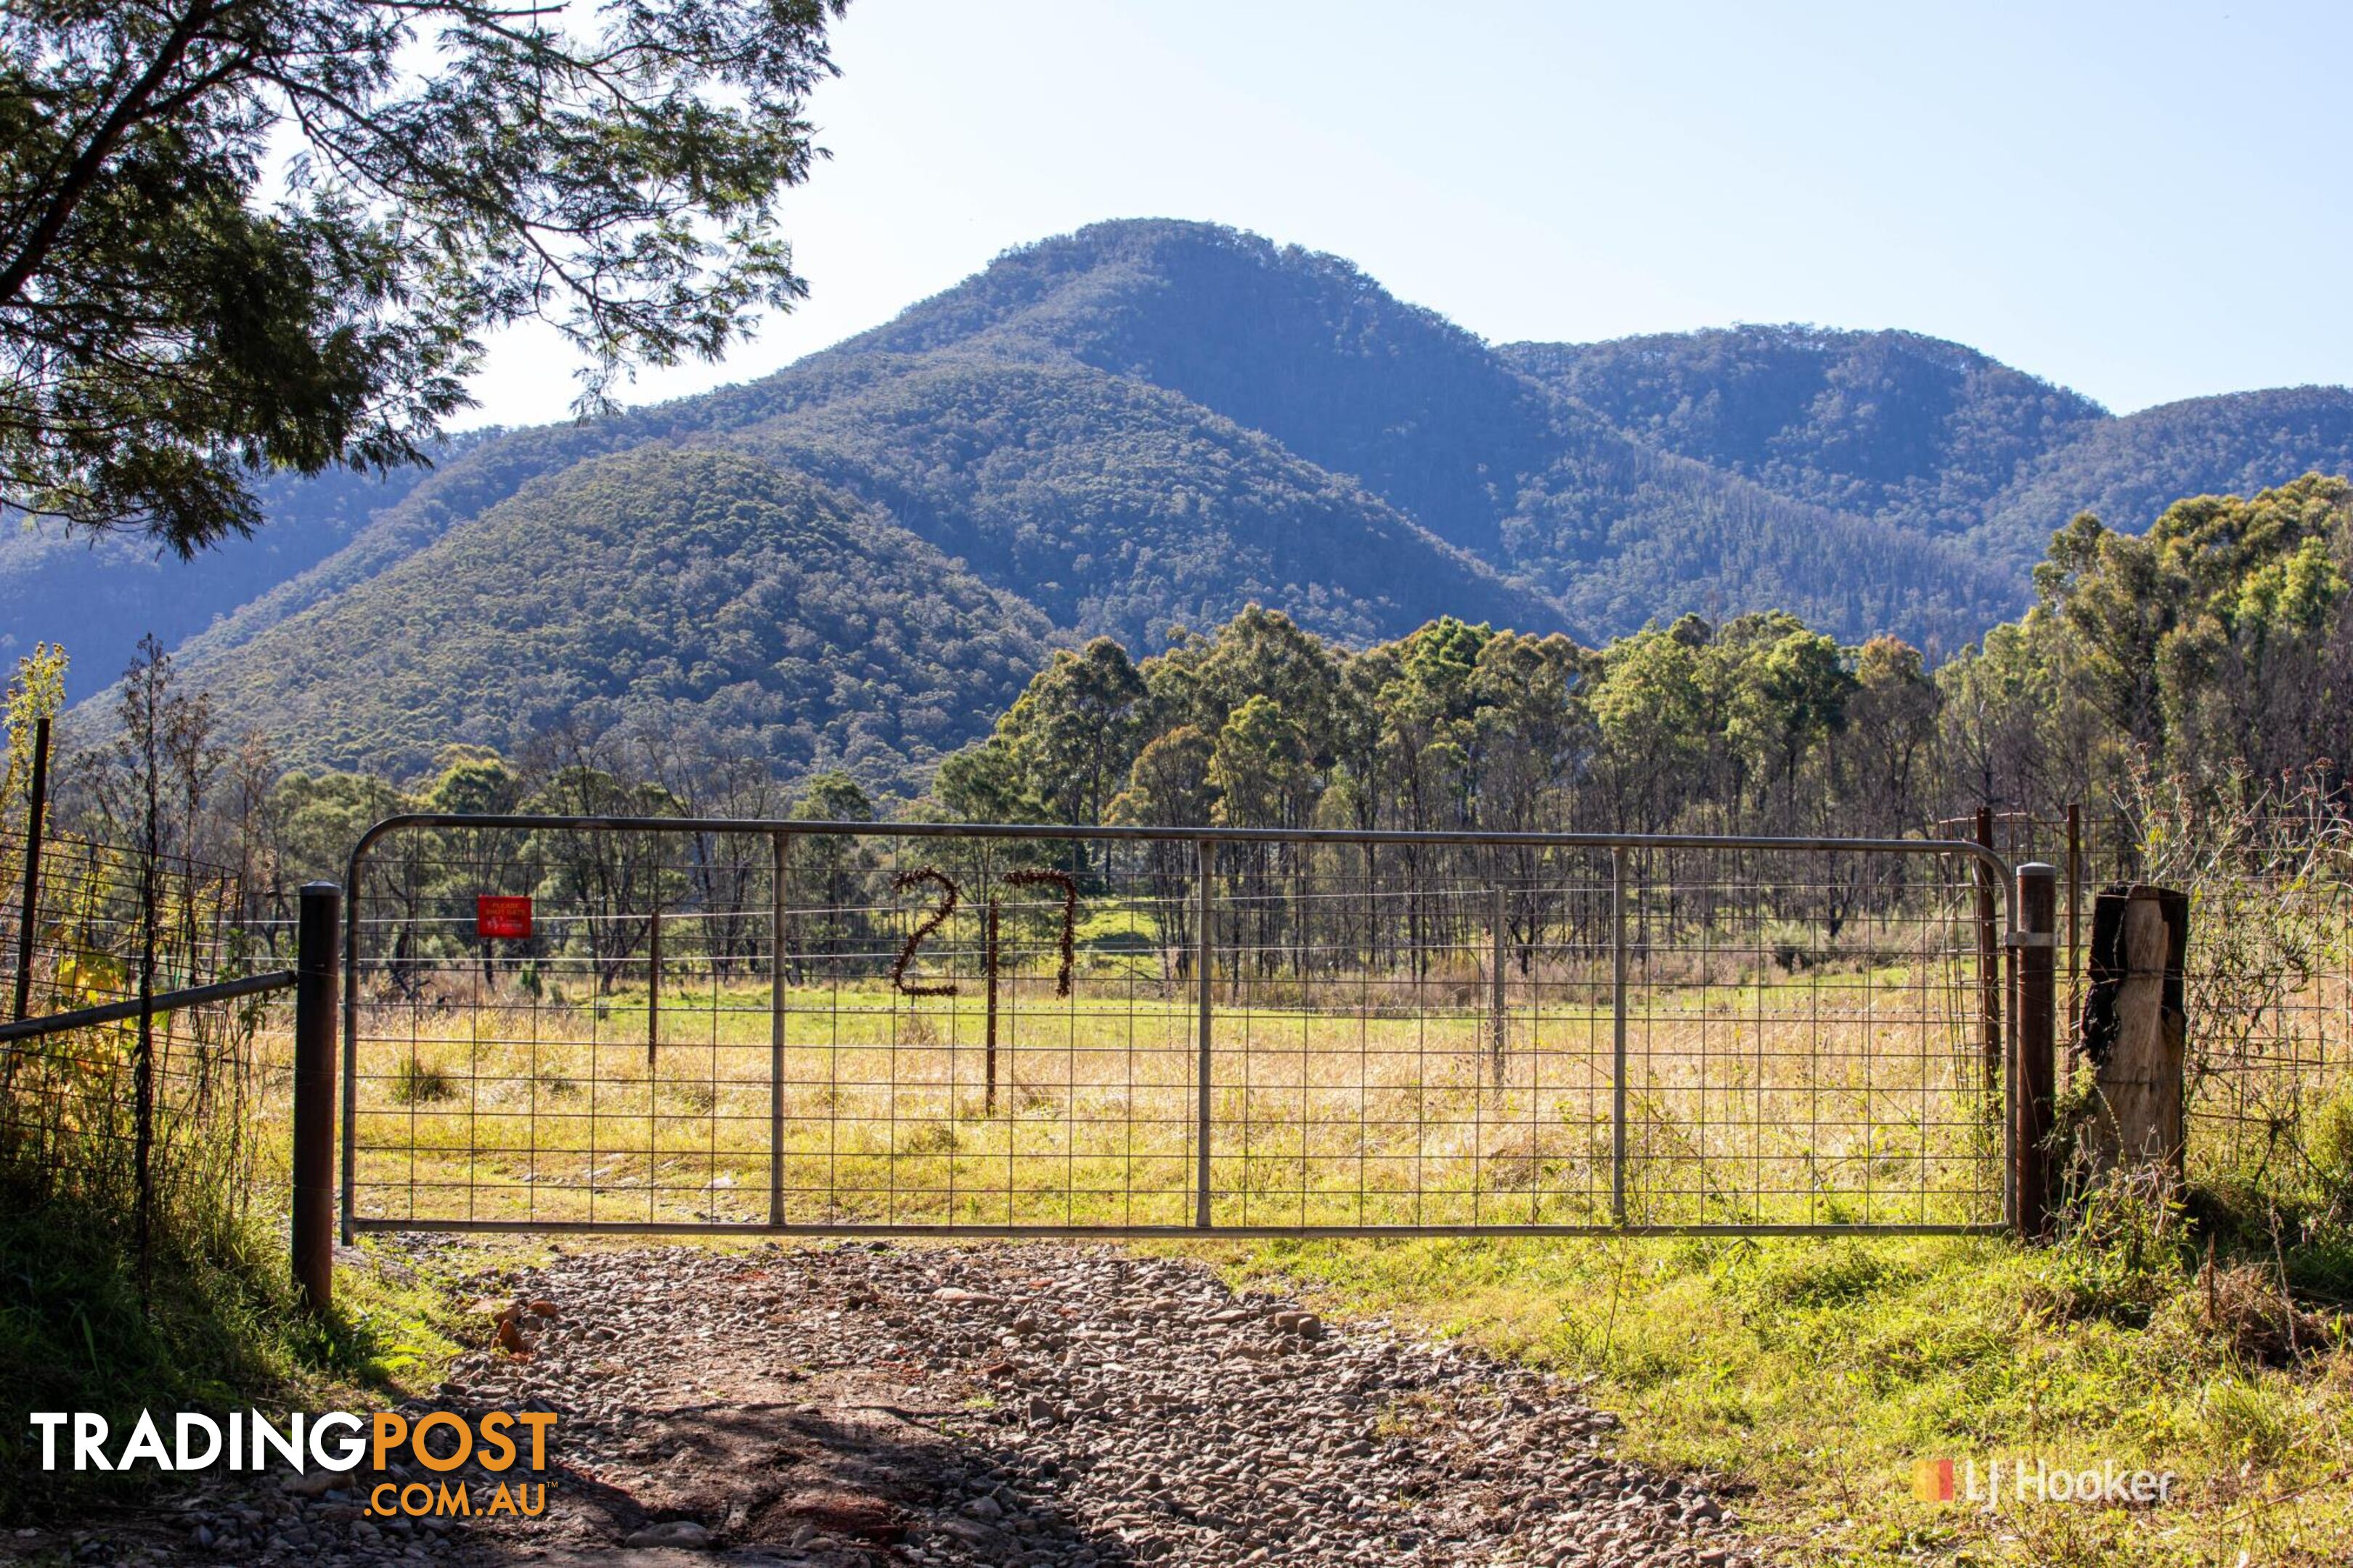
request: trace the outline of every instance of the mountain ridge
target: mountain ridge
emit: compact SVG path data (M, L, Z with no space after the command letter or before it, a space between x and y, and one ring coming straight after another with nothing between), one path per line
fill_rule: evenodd
M670 454L642 471L730 492L689 499L721 516L762 470L806 484L868 531L826 546L837 564L895 541L877 595L997 619L1006 645L1033 655L1103 632L1144 648L1260 601L1345 643L1393 637L1441 613L1595 640L1677 616L1784 608L1850 641L1894 630L1942 658L2020 608L2047 535L2088 504L2137 529L2181 493L2280 483L2311 468L2353 468L2353 391L2316 387L2224 395L2125 416L1963 345L1900 331L1743 326L1582 344L1487 343L1427 309L1398 300L1351 262L1208 224L1124 219L1025 246L886 322L758 380L593 421L471 437L431 474L406 477L356 519L351 485L287 483L272 521L317 545L176 641L194 677L221 688L227 719L289 734L291 758L336 766L377 760L352 728L330 744L303 740L273 670L306 628L332 668L357 626L381 638L418 619L463 642L475 634L444 613L470 590L449 573L493 569L469 528L556 487L636 450ZM795 764L856 752L873 777L929 765L957 728L850 727L829 695L790 749ZM555 689L592 692L601 712L654 698L565 652L566 625L587 650L626 584L544 604ZM964 691L954 670L925 662L955 639L892 621L908 640L876 654L907 691ZM37 602L0 551L0 602L16 641L74 633L72 615ZM833 604L776 605L784 640L830 636ZM657 531L687 526L638 479L607 485ZM749 676L769 707L742 728L749 744L775 732L776 680ZM103 637L76 675L78 697L110 671ZM435 711L467 732L499 731L499 715ZM683 666L712 651L681 621ZM582 547L607 561L641 560L607 541ZM765 571L754 540L741 571Z
M785 765L886 772L935 761L1009 703L1049 649L1046 617L974 577L888 519L807 478L729 453L649 442L531 479L478 517L464 520L376 577L377 593L336 595L258 631L240 658L196 656L188 669L230 718L264 710L282 715L280 750L297 763L366 762L396 773L418 772L452 741L512 749L586 717L588 728L712 716ZM302 656L321 646L343 650L332 663Z

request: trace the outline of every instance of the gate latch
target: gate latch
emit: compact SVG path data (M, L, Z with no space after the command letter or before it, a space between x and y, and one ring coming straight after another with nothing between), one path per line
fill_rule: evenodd
M2035 932L2013 931L2007 933L2003 940L2003 945L2010 948L2056 948L2058 941L2057 932Z

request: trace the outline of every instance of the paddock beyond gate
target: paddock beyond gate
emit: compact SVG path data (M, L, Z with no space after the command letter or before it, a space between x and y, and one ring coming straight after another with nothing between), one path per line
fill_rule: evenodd
M2052 1050L2051 878L1967 842L403 816L371 828L351 858L343 931L343 1229L952 1235L1327 1235L1988 1231L2038 1223Z

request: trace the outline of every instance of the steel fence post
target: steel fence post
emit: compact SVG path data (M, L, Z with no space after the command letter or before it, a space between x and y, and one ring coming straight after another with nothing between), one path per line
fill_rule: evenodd
M1612 993L1613 1024L1612 1111L1612 1222L1621 1227L1626 1224L1628 1071L1628 1026L1627 989L1629 966L1626 933L1626 852L1621 845L1611 849Z
M2068 932L2067 1036L2073 1042L2082 1004L2081 986L2081 898L2083 883L2082 809L2080 802L2070 802L2067 811L2066 902Z
M365 839L352 856L343 888L342 950L342 1019L341 1206L340 1237L344 1246L355 1243L357 1074L359 991L361 963L360 908L364 858L369 846Z
M1995 875L1981 859L1978 864L1978 930L1980 962L1980 1020L1984 1078L1989 1089L1997 1082L2002 1067L2002 1017L2004 1007L2001 937L1999 924L2000 884ZM1974 836L1979 846L1990 854L1995 850L1994 821L1990 806L1979 806L1974 816Z
M658 1090L654 1081L659 1043L659 988L663 964L661 914L658 891L649 917L649 991L647 1005L647 1057L649 1102Z
M1507 1017L1504 971L1506 953L1505 931L1507 893L1500 879L1493 889L1491 921L1491 1008L1493 1023L1493 1069L1495 1087L1500 1089L1505 1086L1507 1056Z
M1211 1225L1212 1015L1211 942L1211 884L1214 847L1211 840L1197 840L1198 921L1195 965L1198 998L1197 1182L1196 1227L1207 1230Z
M292 1151L291 1258L293 1277L311 1311L324 1313L332 1306L334 1230L335 1102L341 889L332 882L313 882L301 888L297 934Z
M771 836L772 847L770 1056L771 1093L770 1097L769 1222L772 1226L784 1224L784 1152L786 945L786 910L787 834L777 832Z
M2016 878L2020 931L2015 935L2018 1015L2012 1029L2015 1054L2017 1121L2012 1172L2018 1227L2022 1237L2034 1240L2048 1235L2052 1215L2052 1152L2050 1140L2055 1124L2056 1079L2055 1064L2056 869L2048 864L2030 863L2017 868Z

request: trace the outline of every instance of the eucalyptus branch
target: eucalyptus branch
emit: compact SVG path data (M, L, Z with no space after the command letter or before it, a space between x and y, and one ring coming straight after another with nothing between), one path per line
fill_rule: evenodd
M396 459L455 406L482 331L530 317L547 320L584 352L590 403L629 364L719 353L766 301L786 307L805 291L772 233L777 192L807 177L813 163L805 93L832 72L824 33L840 0L670 0L636 5L591 38L567 33L558 7L427 0L60 0L61 9L0 29L0 68L20 113L0 154L0 507L69 506L87 527L140 527L185 552L250 523L255 471ZM417 68L403 51L429 33L434 60Z

